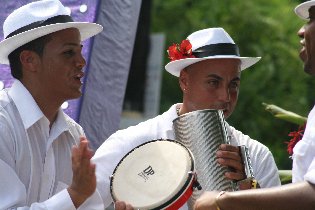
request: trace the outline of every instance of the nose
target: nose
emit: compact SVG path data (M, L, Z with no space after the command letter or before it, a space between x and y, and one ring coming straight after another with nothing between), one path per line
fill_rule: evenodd
M230 95L230 91L228 87L222 89L220 97L221 101L226 102L230 102L230 97L231 99Z
M304 37L305 30L305 26L304 26L300 28L297 34L299 37L303 39Z
M76 58L76 63L77 67L81 69L86 65L86 61L82 54L83 53L79 53L77 60Z

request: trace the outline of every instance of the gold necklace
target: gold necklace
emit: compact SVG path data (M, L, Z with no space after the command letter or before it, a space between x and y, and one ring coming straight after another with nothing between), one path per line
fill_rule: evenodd
M180 116L180 107L177 107L176 110L177 115Z

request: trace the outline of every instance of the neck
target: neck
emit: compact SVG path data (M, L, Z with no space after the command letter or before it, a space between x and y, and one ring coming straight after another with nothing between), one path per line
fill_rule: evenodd
M190 112L185 103L183 103L179 105L176 107L180 109L178 111L179 115L180 115Z
M50 122L50 125L52 125L56 118L60 107L64 101L61 101L57 99L54 95L50 93L46 93L44 88L37 87L33 85L29 85L28 83L23 83L25 82L21 81L26 88L30 93L34 99L38 106L41 110L45 116Z
M61 105L62 104L47 103L47 101L46 100L42 100L39 98L35 99L37 98L34 97L35 100L41 110L48 120L49 120L51 126L55 120L56 120L59 108Z

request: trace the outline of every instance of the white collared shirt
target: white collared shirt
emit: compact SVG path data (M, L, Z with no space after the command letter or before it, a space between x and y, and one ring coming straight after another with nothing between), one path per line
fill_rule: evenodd
M121 159L130 151L141 144L152 140L163 139L167 139L171 140L175 139L173 128L173 120L178 117L176 111L176 106L179 104L175 104L167 111L156 117L140 123L136 126L132 126L126 129L118 131L109 137L97 150L93 158L94 163L96 163L96 172L98 184L98 189L103 199L105 207L109 206L112 201L110 190L110 181L109 177L113 174L114 169ZM258 181L261 187L264 188L278 186L281 184L279 179L278 170L273 157L268 148L264 145L237 130L231 126L228 126L228 131L231 138L231 145L245 145L248 147L255 177ZM187 203L179 209L184 210L188 209Z
M308 116L306 128L302 139L295 146L293 150L293 161L292 178L292 182L299 182L304 180L312 183L315 184L315 106L311 111Z
M80 136L84 135L83 129L60 109L56 120L49 130L49 121L43 114L31 95L23 85L17 79L9 90L1 90L0 95L0 182L0 209L7 209L56 210L76 210L66 189L72 182L71 155L72 146L77 144ZM98 193L96 193L82 205L78 209L104 209L98 200ZM96 207L92 206L89 202L94 200Z

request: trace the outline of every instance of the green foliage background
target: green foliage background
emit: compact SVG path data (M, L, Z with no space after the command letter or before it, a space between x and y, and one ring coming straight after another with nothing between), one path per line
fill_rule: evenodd
M249 1L237 0L153 0L151 32L163 32L166 36L166 48L173 43L178 43L194 31L205 28L214 27L223 27L232 37L239 46L241 56L261 56L262 60L249 69L242 72L242 78L240 94L237 108L228 121L233 126L269 147L274 156L279 169L291 169L291 162L284 142L289 140L288 132L298 129L296 125L275 118L265 110L261 103L275 104L283 108L307 117L307 115L312 106L315 95L313 89L315 80L303 72L303 64L299 59L298 54L300 47L297 31L305 22L297 17L293 11L294 7L300 3L298 0L253 0ZM163 76L161 99L161 112L165 111L173 104L182 100L177 78L165 72ZM169 61L165 52L165 64Z

